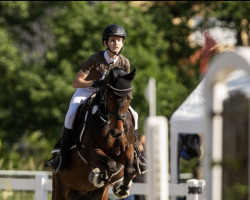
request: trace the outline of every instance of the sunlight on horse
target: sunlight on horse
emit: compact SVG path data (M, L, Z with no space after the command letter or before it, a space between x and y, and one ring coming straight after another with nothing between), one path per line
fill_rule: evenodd
M134 161L134 120L130 111L129 106L132 99L132 87L131 83L136 73L135 68L132 72L127 73L118 68L113 68L106 77L103 84L94 97L88 99L88 103L80 105L75 119L73 128L76 147L72 149L69 161L65 169L57 173L53 173L53 185L52 200L71 200L75 199L84 200L108 200L108 188L111 183L116 183L113 188L113 192L120 198L124 198L128 196L132 178L136 175L136 170L133 163Z

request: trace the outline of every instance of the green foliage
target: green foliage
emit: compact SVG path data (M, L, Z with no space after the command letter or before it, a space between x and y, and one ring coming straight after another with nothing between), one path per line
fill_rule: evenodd
M18 200L31 199L35 199L35 192L27 191L13 191L10 189L11 190L4 191L0 191L0 196L1 200ZM51 199L51 192L49 192L48 199Z
M191 47L188 40L189 34L193 31L188 25L189 20L198 13L207 16L215 16L228 22L236 21L235 29L241 26L237 23L242 19L239 13L244 13L247 20L249 3L241 7L233 2L222 3L212 2L146 2L146 6L134 6L134 2L108 2L104 1L93 3L86 1L60 1L52 3L48 1L22 1L18 2L0 1L0 8L0 119L1 123L0 130L0 168L5 169L42 169L43 163L50 155L50 151L60 132L69 103L74 90L71 85L72 81L79 70L79 65L96 51L104 50L101 40L102 31L108 24L115 23L120 24L126 29L127 37L122 54L130 60L132 69L137 67L137 73L133 83L133 92L134 98L131 105L139 113L139 131L143 132L144 119L148 116L148 104L145 99L144 94L150 76L156 78L157 92L157 114L169 117L199 82L199 63L191 64L185 61L200 47ZM229 9L231 18L226 18L226 9ZM223 12L214 12L223 6ZM192 8L198 5L200 10ZM206 11L207 7L214 8Z
M54 144L53 141L48 141L43 135L41 131L37 131L29 134L25 134L21 137L20 137L18 141L14 143L10 152L6 155L5 155L1 158L0 167L1 168L5 166L9 169L19 169L22 165L22 169L29 170L43 170L44 162L44 160L40 158L46 158L51 150L51 146L55 145ZM3 149L4 151L8 151L8 147L4 147Z
M35 197L35 196L34 192L29 192L25 191L15 192L11 190L7 190L9 191L0 191L0 198L3 200L15 200L30 199L34 199Z
M225 188L224 194L225 192L225 197L229 200L233 200L237 198L238 199L247 199L248 197L248 185L246 184L238 183L234 183L232 186Z

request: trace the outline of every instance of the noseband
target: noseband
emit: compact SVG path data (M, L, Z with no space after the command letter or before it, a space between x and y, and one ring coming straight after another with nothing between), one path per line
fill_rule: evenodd
M114 116L117 120L121 120L123 123L124 124L126 122L125 119L127 115L127 110L126 113L122 114L118 114L110 112L108 112L109 115ZM123 132L121 130L119 133L115 133L115 131L110 128L110 133L113 138L117 138L121 136Z
M125 123L125 119L127 114L127 112L122 114L112 113L114 112L108 112L108 115L113 116L116 118L114 119L120 120L124 123Z

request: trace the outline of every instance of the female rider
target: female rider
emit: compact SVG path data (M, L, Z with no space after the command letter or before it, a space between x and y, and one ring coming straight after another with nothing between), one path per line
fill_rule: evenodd
M66 165L71 145L72 145L72 127L76 112L79 105L84 102L89 97L93 94L102 83L101 79L105 70L109 70L115 67L123 67L123 70L128 73L130 72L130 63L127 58L120 54L124 45L126 37L126 33L123 27L116 24L112 24L107 26L104 30L102 34L102 42L106 49L105 51L100 51L92 55L84 62L80 66L81 68L77 75L73 81L72 85L76 90L71 100L68 111L66 115L60 143L56 144L55 148L60 145L60 153L54 153L53 157L45 164L45 168L46 167L55 172L57 172L64 169ZM135 147L137 147L138 133L137 131L138 127L138 114L129 106L135 120ZM139 155L135 154L138 160ZM139 172L140 174L140 169L137 169Z

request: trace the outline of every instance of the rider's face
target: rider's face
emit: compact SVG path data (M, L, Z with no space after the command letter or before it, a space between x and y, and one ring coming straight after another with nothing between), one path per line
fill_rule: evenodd
M119 53L124 44L124 41L122 37L114 36L110 36L108 41L108 45L111 51L116 52L114 53Z

